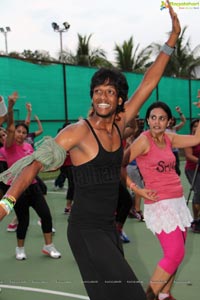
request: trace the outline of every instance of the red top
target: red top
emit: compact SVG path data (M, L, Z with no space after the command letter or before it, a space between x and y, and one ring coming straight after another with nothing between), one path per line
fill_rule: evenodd
M188 170L195 170L196 166L196 163L191 161L192 160L186 159L185 169ZM197 145L193 147L192 148L192 154L198 158L200 157L200 144Z

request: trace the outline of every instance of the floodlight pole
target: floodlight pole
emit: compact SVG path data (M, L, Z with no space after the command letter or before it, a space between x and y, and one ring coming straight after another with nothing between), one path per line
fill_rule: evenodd
M62 41L63 33L66 32L70 28L70 24L68 22L64 22L63 25L62 29L57 23L53 22L52 25L52 27L54 31L59 33L60 41L60 60L62 64L63 78L64 96L65 115L65 120L68 120L68 114L67 99L67 95L66 78L66 67L63 60L63 39Z
M3 28L3 27L0 28L0 32L4 35L5 43L5 52L7 56L8 54L8 45L7 36L8 32L12 31L11 30L10 27L6 26L8 27Z
M60 28L60 27L57 23L53 22L52 25L54 31L59 33L60 41L60 61L63 62L63 38L62 40L63 36L63 33L67 31L68 31L69 27L70 29L70 24L67 22L65 22L63 23L64 27Z
M60 39L60 57L62 63L63 61L63 44L62 37L63 31L59 31Z

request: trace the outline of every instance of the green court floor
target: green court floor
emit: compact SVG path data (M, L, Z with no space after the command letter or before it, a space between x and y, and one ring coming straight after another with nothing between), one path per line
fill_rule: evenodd
M40 226L37 224L38 218L34 211L31 209L31 220L26 240L26 247L27 260L23 261L16 261L15 256L16 238L14 233L10 233L6 231L7 225L14 215L13 213L2 221L0 225L0 236L1 240L0 245L0 286L2 290L0 294L0 300L36 300L61 300L64 298L69 300L78 299L88 299L86 292L82 283L80 275L70 249L66 238L67 216L63 213L65 205L65 194L66 190L57 191L53 191L53 182L48 181L48 195L47 200L52 211L54 225L56 232L54 236L54 242L57 248L61 251L62 255L61 259L55 260L45 256L41 251L43 244L43 239ZM158 243L156 239L149 230L147 230L144 222L140 222L135 219L127 219L125 226L125 231L132 242L124 245L125 256L145 288L156 264L161 256L161 251ZM185 259L178 272L172 295L178 300L195 300L200 298L200 278L199 274L200 258L200 234L195 234L189 231L187 242L187 251ZM189 191L189 186L183 172L181 178L183 183L186 197L186 199Z

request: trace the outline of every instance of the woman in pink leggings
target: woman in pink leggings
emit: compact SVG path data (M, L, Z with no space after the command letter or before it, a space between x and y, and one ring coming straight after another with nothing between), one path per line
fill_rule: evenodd
M163 251L163 257L158 263L150 280L149 286L147 289L147 299L149 300L160 299L158 300L174 299L170 293L176 272L184 257L187 227L191 224L192 218L183 194L183 188L180 179L175 170L175 158L171 150L172 147L183 148L198 144L200 140L200 126L199 124L194 136L176 134L165 131L168 124L172 116L170 109L165 103L159 101L152 104L147 110L146 119L149 129L141 134L137 140L135 140L125 152L124 157L122 171L122 175L128 187L135 192L144 198L144 216L147 227L157 236ZM141 189L127 176L126 169L127 164L135 158L145 183L145 188ZM154 201L148 199L154 195Z

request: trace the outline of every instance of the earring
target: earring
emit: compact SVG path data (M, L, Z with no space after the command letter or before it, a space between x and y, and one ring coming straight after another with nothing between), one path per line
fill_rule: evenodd
M123 100L120 96L119 98L119 102L118 106L121 106L122 102L123 104Z

